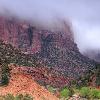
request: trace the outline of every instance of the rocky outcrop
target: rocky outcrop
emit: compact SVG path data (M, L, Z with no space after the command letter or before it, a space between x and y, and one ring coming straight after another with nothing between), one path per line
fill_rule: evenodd
M43 63L51 68L53 67L55 70L60 72L60 73L65 75L69 77L80 78L78 77L83 76L87 73L90 72L95 68L95 64L94 61L93 61L86 57L81 54L78 49L76 44L68 37L67 37L64 39L62 35L63 34L49 34L43 41L40 55L40 59L44 60L43 61Z
M29 26L31 25L23 21L20 22L19 20L13 18L9 19L11 18L0 17L0 37L1 35L0 39L7 43L9 43L13 45L15 47L25 52L32 53L38 51L38 50L40 47L38 38L38 34L34 34L35 29L34 28L33 26ZM38 42L35 42L36 41Z

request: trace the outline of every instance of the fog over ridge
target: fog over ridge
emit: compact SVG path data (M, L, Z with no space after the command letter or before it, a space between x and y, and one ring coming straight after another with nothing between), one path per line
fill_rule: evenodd
M62 19L66 21L66 22L68 21L72 23L72 28L74 32L74 35L75 41L77 44L79 48L82 53L88 49L93 50L95 50L100 49L100 38L99 40L100 34L100 12L99 14L100 8L100 0L41 0L43 1L39 0L0 0L0 12L1 14L5 14L9 16L10 15L18 17L22 19L30 20L34 22L36 21L36 22L44 25L45 26L54 24L59 25L59 19Z

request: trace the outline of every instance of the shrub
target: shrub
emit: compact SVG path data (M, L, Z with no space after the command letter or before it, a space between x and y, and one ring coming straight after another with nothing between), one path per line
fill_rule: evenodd
M22 100L23 99L23 95L21 94L15 96L15 100Z
M98 99L100 99L100 90L97 96Z
M3 63L0 59L0 62L2 62L0 69L1 73L0 71L0 85L2 86L3 85L7 85L9 83L10 71L9 69L7 60L6 59Z
M97 99L95 98L100 99L100 90L94 89L95 88L91 89L90 95L92 99Z
M14 100L33 100L33 98L28 94L24 95L20 94L16 96Z
M54 93L56 92L56 88L53 87L48 85L47 88L49 91L49 92Z
M24 95L23 100L33 100L33 99L29 94L25 94L27 95Z
M82 87L79 92L80 92L80 96L87 98L91 97L90 96L90 88L88 87Z
M7 74L3 74L2 77L2 85L7 85L9 83L9 79Z
M94 99L100 99L100 90L98 90L95 88L86 87L83 87L79 90L80 96L87 98Z
M69 98L71 95L71 91L66 87L67 88L63 88L60 92L61 99L62 98Z
M73 88L72 88L74 93L77 94L79 94L80 91L79 88L75 87Z
M7 94L9 95L6 95L4 100L14 100L14 96L11 94Z

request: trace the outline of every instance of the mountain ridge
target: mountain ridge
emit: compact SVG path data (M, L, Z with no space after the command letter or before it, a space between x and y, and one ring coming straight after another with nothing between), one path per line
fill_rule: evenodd
M88 76L90 77L96 67L95 66L95 62L84 56L80 53L78 48L77 45L72 38L72 34L70 29L68 28L70 27L66 27L66 31L67 29L69 30L65 32L67 33L60 32L62 31L57 31L53 32L49 30L42 30L35 27L29 24L21 22L18 22L12 19L9 20L1 17L0 30L0 35L1 35L0 39L2 40L9 45L7 48L6 44L3 44L2 45L2 41L0 47L1 45L0 51L1 49L1 54L0 56L5 55L5 57L11 59L13 62L21 65L37 67L37 71L40 69L38 68L42 69L42 67L52 74L52 79L55 75L56 78L62 77L55 82L54 81L54 86L60 86L61 79L67 80L69 77L69 83L68 83L69 85L71 81L70 79L78 80L78 81L82 79L84 76ZM49 83L45 81L48 79L44 79L42 83L46 84ZM65 85L67 85L66 81L61 87ZM52 82L53 81L47 80L50 81L49 84L52 84ZM15 51L17 50L18 48L21 52L17 51L19 52ZM14 50L13 45L16 49L17 48L16 50ZM7 53L7 52L9 52L8 56Z

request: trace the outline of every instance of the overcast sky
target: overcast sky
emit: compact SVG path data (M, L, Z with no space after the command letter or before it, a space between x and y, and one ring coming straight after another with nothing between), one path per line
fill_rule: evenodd
M79 48L81 52L83 52L87 49L100 49L100 0L0 0L0 13L6 13L7 15L11 14L15 16L17 16L23 19L26 19L36 21L36 20L41 23L41 22L46 23L53 23L56 17L61 18L62 18L65 20L70 20L73 26L74 34L76 43L77 43Z

